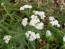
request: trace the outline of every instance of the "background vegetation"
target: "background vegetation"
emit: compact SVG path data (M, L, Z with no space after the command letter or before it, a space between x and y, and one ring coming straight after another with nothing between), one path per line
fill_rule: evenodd
M45 0L45 2L38 3L38 1L34 1L20 2L20 0L17 1L13 0L0 0L0 49L63 49L65 46L62 45L64 45L63 38L63 37L65 33L65 13L64 4L62 5L58 3L60 2L57 2L57 3L51 0ZM33 30L33 31L38 32L41 34L41 39L39 39L39 41L36 40L32 42L28 41L26 37L25 36L25 32L28 30L32 30L30 29L31 27L32 26L29 26L23 27L21 24L22 19L25 17L30 17L32 13L31 12L33 10L40 10L45 12L46 14L46 16L52 16L52 15L60 22L61 26L60 28L54 27L51 26L47 24L47 21L45 21L46 27L45 25L45 29L40 31L35 29L36 28L32 27ZM21 11L19 10L21 6L25 5L26 4L30 4L34 7L30 10L30 12L26 11ZM45 34L46 30L50 30L54 37L54 39L50 40L45 37ZM11 35L12 37L9 43L7 44L5 44L5 42L3 40L4 35ZM61 7L62 6L64 7Z

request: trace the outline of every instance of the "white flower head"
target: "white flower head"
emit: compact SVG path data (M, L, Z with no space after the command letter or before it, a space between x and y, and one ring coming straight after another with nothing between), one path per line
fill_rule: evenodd
M27 38L29 38L30 41L32 41L36 39L35 32L29 31L28 30L25 34Z
M42 11L33 11L35 15L39 15L41 19L44 19L46 17L44 12Z
M23 8L27 8L31 9L33 7L30 5L24 5Z
M60 27L60 24L57 24L57 27Z
M35 32L32 32L30 36L30 40L31 39L35 40L36 39Z
M32 7L32 5L25 5L21 7L20 6L20 10L23 10L28 8L31 9Z
M36 29L41 30L43 29L44 25L44 23L42 22L40 22L36 24L35 27Z
M11 36L9 35L5 35L3 39L5 42L6 43L8 44L10 39L11 39Z
M35 26L36 23L40 22L40 20L37 18L36 17L32 17L32 19L31 19L29 24L30 26ZM34 19L33 19L34 18Z
M49 17L50 23L53 27L54 26L60 27L60 25L58 21L59 20L57 20L53 17Z
M52 21L49 23L53 26L56 24L54 23L56 22Z
M27 8L31 9L32 7L32 5L28 5L30 6Z
M65 37L64 35L63 40L65 43Z
M23 19L21 24L24 26L26 26L28 22L27 23L28 19L26 18Z
M56 25L58 25L58 20L55 20L54 23Z
M48 37L52 35L49 29L48 31L47 29L46 34L47 38Z
M35 32L29 31L28 30L25 34L27 38L29 38L30 41L33 41L40 38L40 34L37 33L36 35Z
M31 15L31 19L37 19L38 17L39 16Z
M24 7L20 7L20 10L24 10Z
M28 5L25 5L22 7L27 8L28 8Z
M38 14L39 16L43 16L45 13L43 11L39 11Z
M36 40L32 38L34 37L33 36L30 36L29 40L32 41Z
M44 20L44 18L47 16L43 15L39 17Z
M33 11L34 14L37 15L40 13L37 11Z
M38 32L36 35L37 40L39 37L40 39L40 34Z
M49 19L50 21L54 21L56 19L54 17L50 16Z

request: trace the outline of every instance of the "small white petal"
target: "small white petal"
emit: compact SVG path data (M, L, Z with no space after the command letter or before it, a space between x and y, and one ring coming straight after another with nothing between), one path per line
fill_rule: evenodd
M50 31L48 29L46 32L46 36L48 37L52 35Z
M22 7L31 9L33 7L30 5L25 5Z
M57 27L60 27L60 24L58 24Z
M33 20L32 18L29 24L31 26L35 26L36 22L37 23L41 21L37 18L34 18Z
M65 37L64 35L63 40L65 43Z
M40 39L40 34L38 32L36 35L37 40L39 37Z
M24 7L20 7L20 10L24 10Z
M36 24L35 27L36 29L41 30L43 29L44 25L44 23L40 22Z
M56 21L55 19L54 24L57 25L58 23L57 19Z
M49 18L50 21L54 21L56 19L53 17L49 17Z
M23 26L26 26L28 22L26 21L29 19L25 18L24 18L21 23Z

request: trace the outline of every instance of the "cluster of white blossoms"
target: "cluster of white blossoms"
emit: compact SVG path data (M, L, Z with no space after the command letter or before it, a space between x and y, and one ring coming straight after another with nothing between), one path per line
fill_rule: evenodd
M32 15L31 18L29 25L34 26L39 22L40 22L40 21L38 17L39 16Z
M31 15L31 19L29 23L29 24L30 26L34 26L36 29L41 30L43 29L44 25L44 23L40 21L40 19L38 17L39 15L41 19L44 19L46 17L44 12L42 11L34 11L34 13L35 14ZM24 26L26 26L28 23L27 21L29 20L26 18L23 19L21 24ZM21 11L23 9L24 11L24 8L32 8L32 6L30 5L25 5L21 7L20 8Z
M25 5L19 8L21 9L19 10L23 10L28 8L31 9L33 7L30 5Z
M11 36L9 35L5 35L3 39L5 42L6 43L8 44L10 39L11 39Z
M28 22L27 23L28 19L26 18L24 18L21 23L23 26L26 26Z
M40 22L36 24L35 27L36 28L39 30L42 30L44 26L44 23L42 22Z
M49 19L52 26L55 26L60 27L60 25L58 21L58 19L57 21L54 17L50 16Z
M53 34L49 31L51 30L47 30L46 32L46 36L49 37Z
M63 38L63 42L65 42L65 35Z
M30 25L35 27L36 29L41 30L43 29L44 25L44 23L40 21L41 20L37 17L40 16L41 19L44 19L46 17L44 12L42 11L33 11L34 13L35 14L31 16L31 20L29 24Z
M44 23L39 21L41 20L37 17L39 16L33 15L32 14L31 19L29 25L32 26L34 26L36 29L41 30L43 29L44 25Z
M40 16L41 19L44 19L46 17L44 12L42 11L33 11L34 14Z
M34 41L35 39L39 39L40 38L40 34L38 33L35 34L35 32L29 31L28 30L25 34L27 38L29 38L30 41Z

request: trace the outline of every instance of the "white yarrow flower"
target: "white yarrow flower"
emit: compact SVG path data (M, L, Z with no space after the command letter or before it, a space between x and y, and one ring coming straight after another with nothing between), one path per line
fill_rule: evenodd
M32 7L32 5L25 5L21 7L20 6L20 10L23 10L28 8L31 9Z
M53 27L54 26L60 27L60 25L57 19L56 21L54 17L49 17L50 23Z
M41 19L44 19L46 17L44 12L42 11L33 11L35 15L39 15Z
M32 19L30 21L29 25L31 26L35 26L36 22L37 23L41 21L39 19L35 17L31 17Z
M43 15L39 17L41 18L42 19L43 19L47 16Z
M65 43L65 37L64 35L63 40Z
M25 5L22 7L31 9L33 7L30 5Z
M22 7L27 8L28 8L28 5L25 5Z
M20 7L20 10L24 10L24 7Z
M11 39L11 36L9 35L5 35L3 39L5 42L6 43L8 44L10 39Z
M31 19L37 19L38 17L39 16L31 15Z
M50 16L49 19L50 21L54 21L56 19L54 17Z
M38 14L39 16L43 16L45 13L43 11L39 11Z
M53 27L55 25L54 21L51 21L50 23Z
M37 11L33 11L34 14L37 15L40 13Z
M54 22L55 25L58 25L58 21L56 19Z
M35 32L32 32L30 36L30 40L31 39L35 40L36 39Z
M31 9L32 7L30 4L28 8Z
M40 34L38 32L36 35L37 40L39 37L40 39Z
M46 34L47 38L48 37L52 35L49 29L48 31L47 29Z
M57 24L57 27L60 27L60 24Z
M36 24L35 27L36 29L41 30L43 29L44 25L44 23L42 22L40 22Z
M40 37L41 36L37 33L36 35L35 32L29 31L28 30L25 34L27 38L29 38L30 41L34 41L35 39L39 39Z
M21 24L24 26L26 26L28 22L27 23L28 19L26 18L23 19Z
M22 7L27 8L32 8L32 6L30 5L25 5Z

